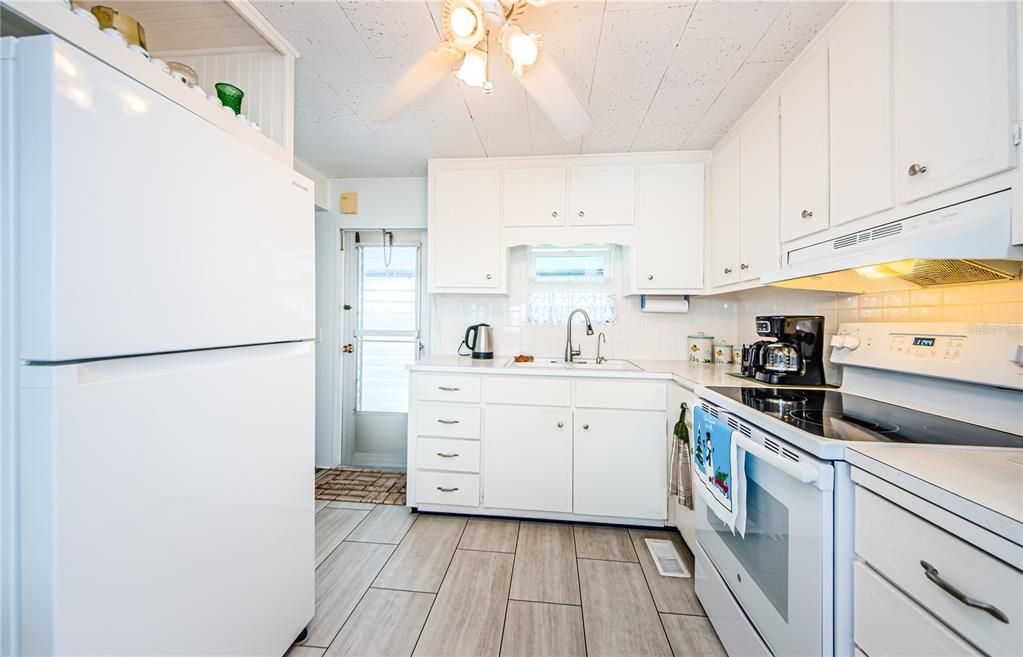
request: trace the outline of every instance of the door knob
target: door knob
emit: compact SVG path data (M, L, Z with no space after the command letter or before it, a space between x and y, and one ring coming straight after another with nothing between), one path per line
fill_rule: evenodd
M813 212L808 210L803 210L801 213L801 217L804 219L812 218L813 216Z
M916 176L927 172L927 168L925 165L921 165L917 163L913 163L909 168L907 172L909 176Z
M725 267L723 271L725 274L729 274L732 273L732 270L733 269Z
M553 217L556 218L558 217L558 213L556 210L551 213L552 218Z
M652 281L654 278L655 277L651 274L648 274L647 279L648 280Z
M741 270L747 270L751 267L749 265L745 264L741 264L740 267Z
M492 274L488 274L490 273L486 274L486 278L487 280L491 280L492 278Z
M559 422L558 421L557 426L559 429L564 427L564 423L563 422Z
M583 424L582 427L584 430L588 430L589 429L589 425L587 424Z
M585 214L584 211L580 210L578 213L579 218L580 217L584 217Z

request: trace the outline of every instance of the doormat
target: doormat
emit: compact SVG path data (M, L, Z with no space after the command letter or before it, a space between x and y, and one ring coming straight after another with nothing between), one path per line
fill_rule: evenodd
M329 470L317 470L315 482L315 499L320 500L395 505L403 506L406 502L406 472L389 471L348 467L337 467Z

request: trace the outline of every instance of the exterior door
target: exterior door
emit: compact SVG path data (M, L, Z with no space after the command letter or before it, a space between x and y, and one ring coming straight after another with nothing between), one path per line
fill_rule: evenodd
M417 231L393 232L372 230L344 232L346 283L342 311L345 329L341 349L343 383L342 464L372 467L403 467L406 460L407 419L409 390L407 366L417 360L423 348L422 334L424 299L422 280L422 233Z

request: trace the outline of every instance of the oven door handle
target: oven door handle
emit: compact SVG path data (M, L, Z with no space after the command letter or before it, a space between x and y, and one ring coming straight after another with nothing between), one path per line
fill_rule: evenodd
M764 461L788 475L803 483L808 484L816 482L819 476L818 468L808 467L788 460L742 434L738 432L733 432L733 439L737 441L738 447Z

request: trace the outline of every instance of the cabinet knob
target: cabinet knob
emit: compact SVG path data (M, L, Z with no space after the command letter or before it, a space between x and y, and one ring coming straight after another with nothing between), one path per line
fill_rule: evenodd
M588 430L589 429L589 425L587 424L583 424L582 427L584 430Z
M741 264L740 267L741 270L747 270L751 267L749 265L745 264Z
M654 278L655 277L651 274L648 274L647 279L648 280L652 281Z
M492 274L489 273L485 275L487 280L491 280L492 278Z
M804 219L812 218L813 216L813 212L809 210L803 210L801 213L801 217Z
M732 273L732 269L727 267L723 269L724 274L728 274Z
M927 166L916 163L914 163L909 166L907 174L910 176L916 176L927 172Z
M556 211L552 211L551 215L553 218L557 218L559 213L555 210Z
M557 424L557 428L559 428L559 429L564 427L564 423L562 422L558 422Z
M579 218L580 217L584 217L585 215L584 211L580 210L578 213Z

